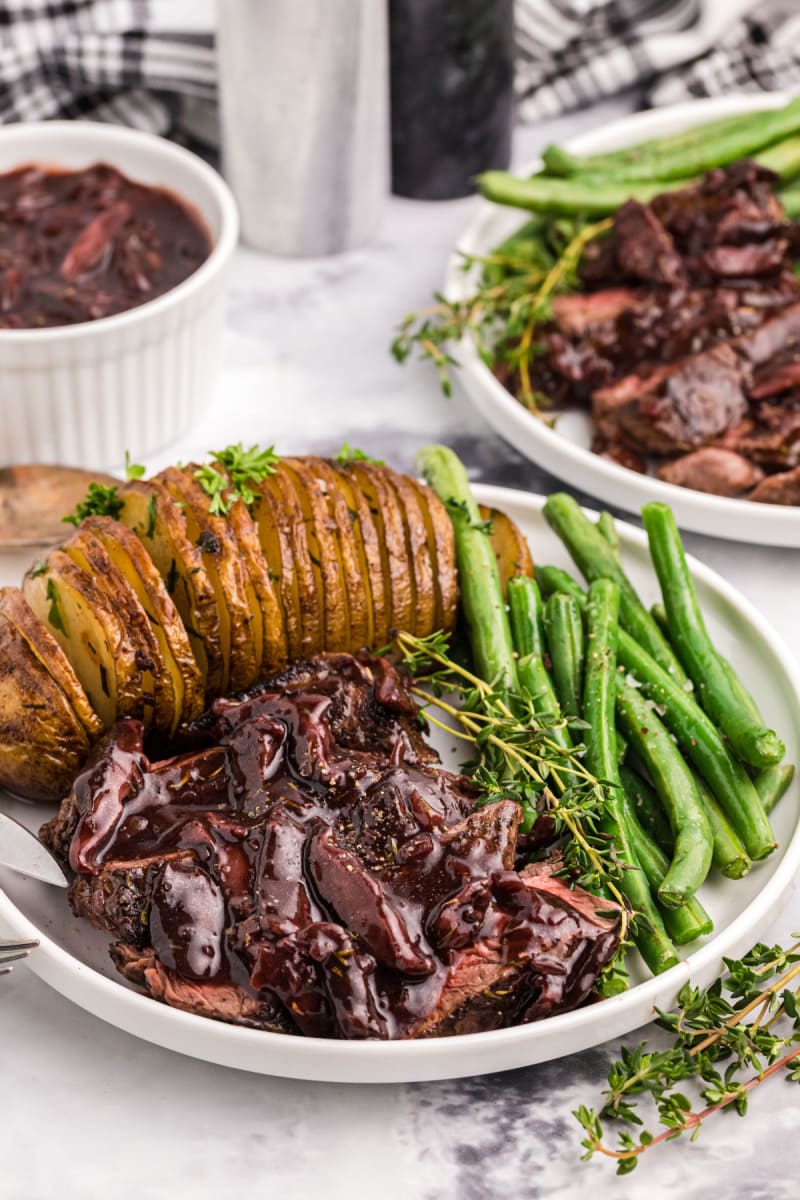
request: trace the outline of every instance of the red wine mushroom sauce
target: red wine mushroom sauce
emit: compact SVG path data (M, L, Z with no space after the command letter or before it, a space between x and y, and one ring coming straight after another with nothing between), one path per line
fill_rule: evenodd
M125 312L169 291L188 277L210 256L211 238L200 217L180 197L166 189L136 183L108 164L98 163L81 170L69 171L26 165L0 175L0 329L30 329L69 325Z

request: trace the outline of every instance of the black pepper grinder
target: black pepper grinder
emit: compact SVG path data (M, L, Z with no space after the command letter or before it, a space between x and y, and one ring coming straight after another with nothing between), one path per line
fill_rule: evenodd
M507 168L510 158L513 105L514 27L512 0L390 0L390 56L393 190L398 195L420 199L446 199L464 196L475 190L475 176L486 170Z

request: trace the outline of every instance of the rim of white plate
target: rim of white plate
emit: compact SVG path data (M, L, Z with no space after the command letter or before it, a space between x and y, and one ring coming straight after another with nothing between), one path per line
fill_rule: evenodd
M796 887L800 858L800 820L787 841L785 853L759 894L723 929L670 970L609 999L537 1022L488 1032L408 1042L343 1042L245 1029L176 1010L103 975L62 949L0 890L0 918L8 922L10 934L38 939L40 944L29 960L30 969L84 1009L147 1041L212 1062L285 1077L342 1083L423 1081L511 1069L573 1053L627 1033L650 1020L655 1006L670 1006L681 987L690 980L705 986L720 973L723 957L739 954L754 940L752 932L782 909ZM693 578L709 586L767 648L783 671L790 689L800 707L800 671L786 645L751 602L718 574L691 556L687 556ZM474 490L477 499L488 506L525 509L535 517L540 515L546 496L479 484ZM646 547L646 534L635 526L619 522L621 542ZM563 1047L543 1055L530 1049L547 1040Z
M599 456L528 412L500 383L479 356L471 335L460 340L455 354L461 366L454 373L476 410L519 452L573 486L591 494L595 498L637 512L647 500L657 499L670 504L682 528L731 540L800 548L800 507L769 505L699 493L625 468ZM742 94L693 101L637 113L565 142L566 148L576 154L597 153L623 146L639 138L658 135L720 117L778 106L790 100L789 92L757 95ZM482 254L523 220L522 210L504 209L485 201L459 238L447 266L443 293L450 299L464 298L469 292L472 273L463 271L461 254ZM537 159L518 173L534 172L542 163Z

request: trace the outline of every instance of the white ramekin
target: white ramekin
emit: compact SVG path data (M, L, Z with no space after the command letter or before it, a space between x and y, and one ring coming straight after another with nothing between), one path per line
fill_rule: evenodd
M192 204L204 218L214 243L210 256L189 278L167 293L128 312L70 326L32 330L0 330L0 463L54 462L100 469L122 463L127 449L135 461L178 437L202 415L212 396L221 360L226 272L238 235L238 217L234 199L220 175L196 155L154 135L106 124L82 122L40 122L0 128L0 173L27 163L74 169L105 161L137 181L167 187Z

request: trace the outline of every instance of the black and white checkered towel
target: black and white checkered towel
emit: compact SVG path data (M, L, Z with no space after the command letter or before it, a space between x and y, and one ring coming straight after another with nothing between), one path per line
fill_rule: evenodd
M655 105L736 91L800 90L800 0L517 0L518 53L517 86L520 117L529 121L550 118L637 85L646 87L648 102Z
M0 0L0 122L57 118L85 118L122 123L164 134L212 140L216 131L206 112L215 98L214 0Z
M518 43L517 88L520 118L530 121L550 118L637 85L645 87L651 104L734 91L800 89L800 0L516 0ZM216 132L212 106L215 93L214 0L0 0L0 122L58 117L84 117L121 122L182 138L213 142Z

